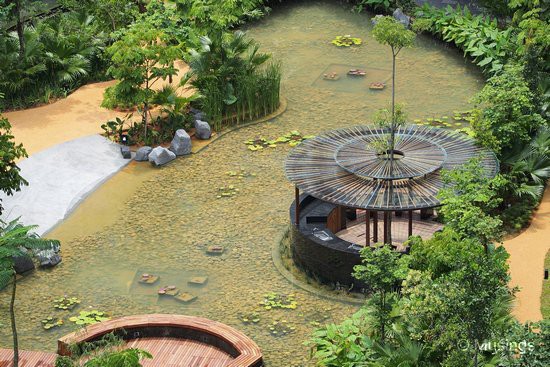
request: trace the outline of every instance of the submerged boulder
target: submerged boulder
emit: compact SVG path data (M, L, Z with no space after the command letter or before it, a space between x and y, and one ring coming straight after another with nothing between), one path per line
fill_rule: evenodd
M180 129L176 131L176 132L170 146L170 150L178 156L190 154L191 152L191 139L188 133L184 129Z
M206 140L210 139L211 135L212 134L210 125L205 121L200 120L196 120L195 123L195 135L198 139L202 140Z
M407 28L411 27L410 26L410 17L403 13L401 9L399 8L397 8L393 13L393 17Z
M159 146L153 149L152 149L152 150L148 156L148 160L154 165L157 166L161 166L175 159L176 159L176 154L169 150L160 146Z
M152 149L153 151L152 147L146 146L142 146L144 147L140 147L137 151L134 159L137 161L147 161L150 153L151 153Z

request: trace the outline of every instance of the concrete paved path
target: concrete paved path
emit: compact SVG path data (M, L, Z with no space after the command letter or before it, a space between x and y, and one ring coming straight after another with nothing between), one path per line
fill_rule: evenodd
M0 195L3 201L4 211L1 218L6 221L21 217L21 221L27 225L35 224L39 226L37 233L42 234L48 231L67 216L84 198L102 183L130 162L122 158L119 146L103 137L98 135L93 135L72 140L52 147L35 154L19 163L22 176L29 182L29 186L23 187L21 191L11 196Z

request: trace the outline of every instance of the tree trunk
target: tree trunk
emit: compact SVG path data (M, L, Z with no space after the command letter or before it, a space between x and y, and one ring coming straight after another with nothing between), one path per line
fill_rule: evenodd
M392 54L393 58L392 63L392 94L391 127L390 150L390 176L393 176L394 166L395 133L396 124L395 113L395 85L396 63L396 54L392 46ZM393 212L391 210L388 217L387 234L388 244L392 245L392 216ZM389 201L390 205L393 205L393 180L390 180L389 185Z
M17 25L16 26L19 43L19 59L22 60L24 59L25 51L24 24L21 18L21 0L16 0L15 3L15 12Z
M19 360L18 339L16 325L15 313L15 309L16 283L16 273L14 270L13 275L13 281L12 292L9 311L10 312L11 324L13 340L13 367L19 367Z
M141 14L146 12L147 10L146 6L143 1L139 0L136 1L136 2L138 6L139 10L139 14L140 12Z
M385 292L383 291L382 290L380 295L381 301L381 313L380 313L382 318L381 321L381 335L380 335L382 343L385 341L385 327L386 319L385 314L386 310L385 299Z
M148 109L148 104L146 101L144 104L144 107L142 119L144 126L144 142L146 141L147 137L148 121L147 117Z

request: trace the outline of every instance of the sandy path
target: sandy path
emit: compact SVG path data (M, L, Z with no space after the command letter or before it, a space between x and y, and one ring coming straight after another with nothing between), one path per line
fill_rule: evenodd
M504 243L504 246L510 254L509 262L511 275L511 287L518 286L520 290L516 298L516 302L513 311L514 316L521 322L530 321L537 321L542 319L541 306L540 298L542 293L543 281L544 261L546 254L550 248L550 188L545 191L544 196L538 210L536 211L531 226L518 236Z
M83 86L67 97L54 103L35 108L5 113L3 115L8 118L12 126L12 131L17 142L22 142L29 156L52 146L82 137L104 132L99 127L105 122L118 116L123 117L126 113L116 112L100 107L103 97L104 90L115 83L113 80L108 82L96 83ZM181 78L188 69L184 62L177 63L179 70L178 76L174 78L174 85L179 82ZM156 87L162 87L163 83L158 82Z

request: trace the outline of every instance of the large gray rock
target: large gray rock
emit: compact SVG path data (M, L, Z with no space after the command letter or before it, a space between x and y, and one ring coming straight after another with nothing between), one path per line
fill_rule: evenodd
M399 8L397 8L393 13L393 17L407 28L411 27L410 26L410 17L403 13L401 9Z
M176 154L169 150L160 146L158 146L152 150L148 157L149 162L156 166L161 166L175 159L176 159Z
M211 134L211 129L209 124L205 121L198 120L196 121L195 122L195 135L198 139L205 140L210 139L212 132Z
M149 154L150 154L153 149L152 148L152 147L147 146L143 146L138 149L134 158L135 161L148 161Z
M122 145L120 148L122 157L125 159L131 159L131 154L130 147L128 146Z
M178 156L186 155L191 153L191 138L184 129L180 129L176 131L176 132L170 146L170 150Z
M61 257L58 252L53 249L48 249L46 250L42 250L37 252L36 255L41 267L49 268L57 265L62 261Z
M29 255L22 255L24 256L15 257L13 258L14 262L14 268L17 274L23 274L27 272L31 271L35 269L35 267L34 263Z

